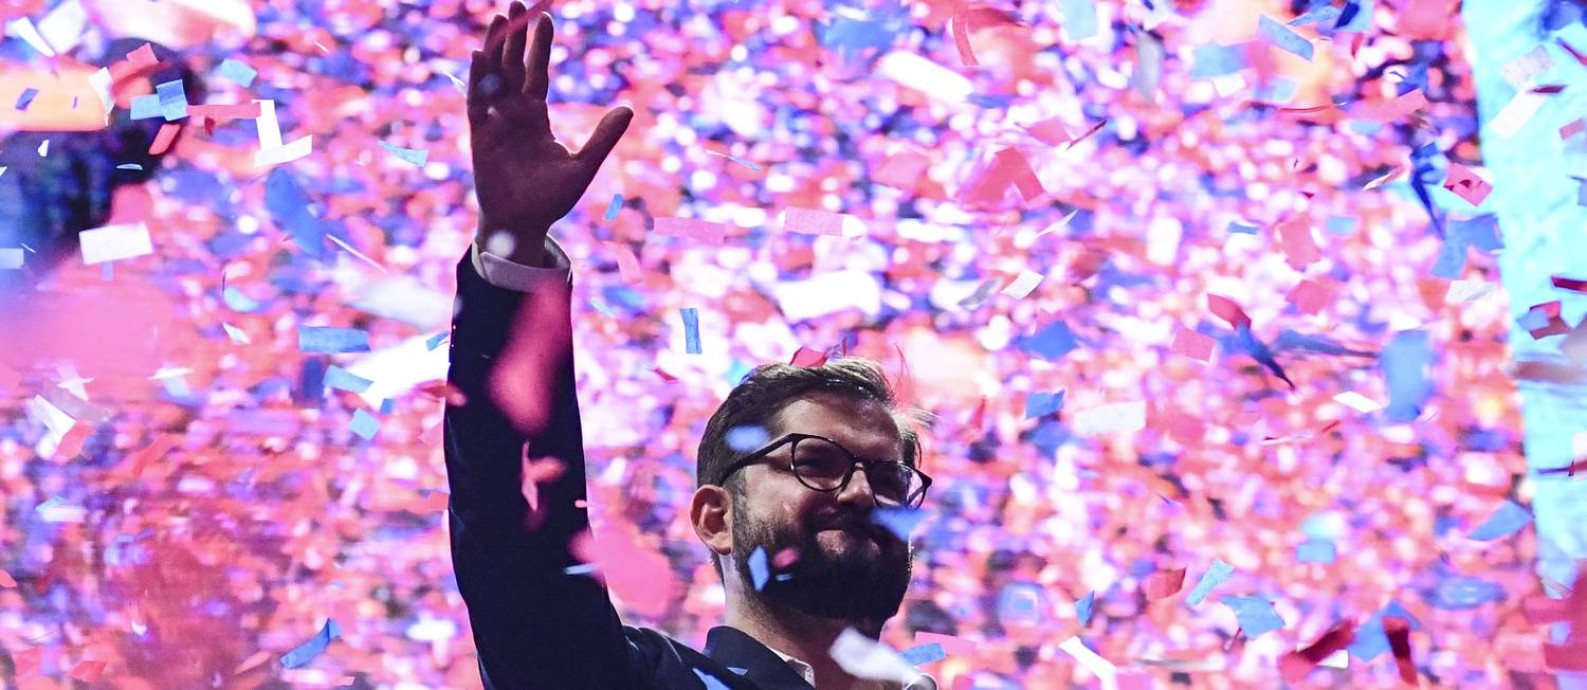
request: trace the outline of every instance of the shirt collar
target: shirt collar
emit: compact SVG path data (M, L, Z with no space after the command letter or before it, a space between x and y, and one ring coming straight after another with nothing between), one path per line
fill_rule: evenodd
M879 681L874 685L881 690L937 690L938 686L933 678L926 674L922 673L914 680L907 684L894 681ZM805 662L768 645L767 648L787 663L795 672L800 674L809 685L815 687L815 674L812 666Z

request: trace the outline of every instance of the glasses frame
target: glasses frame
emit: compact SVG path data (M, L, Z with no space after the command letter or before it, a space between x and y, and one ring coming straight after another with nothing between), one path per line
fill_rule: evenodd
M851 461L843 478L835 488L825 489L812 486L793 467L794 459L791 452L784 468L809 490L827 493L843 491L852 480L857 466L863 465L870 480L869 470L873 467L883 465L900 465L922 478L920 488L904 501L900 502L899 506L911 509L917 508L924 502L924 498L933 480L924 472L904 462L874 460L857 456L842 445L829 438L812 434L788 433L731 463L722 473L716 485L723 485L734 472L753 464L785 445L791 445L802 439L814 439L828 442L850 457Z

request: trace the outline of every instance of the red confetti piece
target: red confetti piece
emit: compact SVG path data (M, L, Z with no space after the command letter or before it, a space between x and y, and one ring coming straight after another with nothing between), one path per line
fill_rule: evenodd
M976 408L972 413L967 423L970 428L978 430L984 428L984 420L988 403L988 399L982 396Z
M453 407L461 407L467 405L467 397L461 390L445 381L436 381L420 385L417 390L435 399L440 400Z
M1557 38L1556 43L1578 61L1581 65L1587 65L1587 57L1577 50L1562 38Z
M158 460L178 444L180 437L174 434L163 434L158 437L148 446L135 452L128 460L129 471L134 478L140 476L146 465L151 461Z
M219 121L224 121L234 119L258 119L261 115L261 102L252 101L247 103L233 104L210 104L190 105L188 111L190 116L210 118Z
M1418 676L1416 667L1411 658L1412 651L1409 639L1411 629L1409 621L1403 618L1392 616L1384 616L1382 623L1402 680L1406 683L1414 686L1418 684Z
M160 62L154 53L151 44L145 43L137 49L131 52L126 56L125 61L134 67L142 68L156 65Z
M1207 294L1209 308L1214 315L1226 322L1233 328L1238 329L1243 327L1247 328L1252 325L1252 321L1242 308L1230 298L1215 294Z
M1287 295L1287 300L1294 305L1303 313L1315 315L1321 311L1333 298L1332 290L1320 283L1312 280L1305 280L1300 283Z
M1148 600L1160 600L1172 596L1181 590L1187 573L1187 569L1181 568L1173 570L1157 571L1147 576L1143 583L1143 590Z
M1172 346L1174 352L1202 362L1210 362L1212 358L1215 342L1214 338L1182 326L1177 329Z
M157 156L162 155L167 151L175 140L178 133L180 132L181 126L175 123L165 123L161 127L150 146L149 155Z
M962 4L950 20L950 30L961 61L966 66L978 66L978 62L969 43L968 34L968 14Z
M1571 642L1563 645L1543 644L1544 661L1548 668L1555 670L1568 671L1587 672L1587 640Z
M1563 334L1570 332L1570 327L1561 317L1562 302L1557 300L1532 306L1522 318L1522 323L1532 323L1536 321L1543 321L1543 325L1533 328L1529 328L1529 332L1534 339Z
M790 362L792 366L811 368L821 367L826 363L827 359L825 352L802 346L795 352Z
M1554 287L1580 293L1587 293L1587 280L1569 278L1559 275L1553 275L1551 278Z
M1479 206L1493 190L1492 186L1469 169L1457 163L1450 164L1447 180L1442 184L1443 188L1454 193L1474 206Z
M88 683L93 683L97 682L107 665L107 661L91 660L83 660L75 664L69 675L73 678Z
M678 378L670 374L658 366L654 368L654 372L660 377L667 382L676 382Z
M1564 91L1566 87L1565 85L1552 84L1550 85L1541 85L1531 89L1531 93L1546 95L1551 95L1560 93Z
M1279 661L1279 667L1283 678L1290 683L1297 683L1313 670L1317 664L1336 652L1347 647L1355 638L1355 623L1349 619L1327 632L1313 644L1301 650L1285 654Z
M53 456L57 459L66 459L73 458L80 454L86 441L93 434L93 429L85 423L77 423L64 436L58 445Z
M1103 120L1088 130L1080 136L1069 142L1066 148L1071 148L1075 145L1088 138L1101 129L1107 124L1108 120Z

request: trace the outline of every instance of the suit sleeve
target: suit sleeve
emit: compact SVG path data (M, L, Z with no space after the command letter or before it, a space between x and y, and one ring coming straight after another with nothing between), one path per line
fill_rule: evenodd
M589 528L584 450L576 392L570 328L523 328L550 319L571 319L566 305L519 319L527 293L501 286L501 276L481 277L477 250L458 264L458 297L452 329L450 382L462 395L464 403L445 410L445 455L451 491L450 522L452 554L458 585L468 610L485 688L492 690L609 690L647 687L637 651L630 646L606 588L588 575L565 572L577 563L569 543ZM547 333L566 334L565 353L541 379L549 390L549 413L542 430L529 435L517 430L492 395L491 377L511 337L530 338ZM532 517L522 482L525 443L532 458L555 458L565 467L559 478L537 481L537 509ZM547 249L566 260L552 242Z

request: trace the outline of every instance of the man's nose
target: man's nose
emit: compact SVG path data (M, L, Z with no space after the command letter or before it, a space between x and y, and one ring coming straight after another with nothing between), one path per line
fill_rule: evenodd
M863 464L857 462L848 483L839 494L838 501L843 502L859 502L873 508L877 506L876 498L871 486Z

